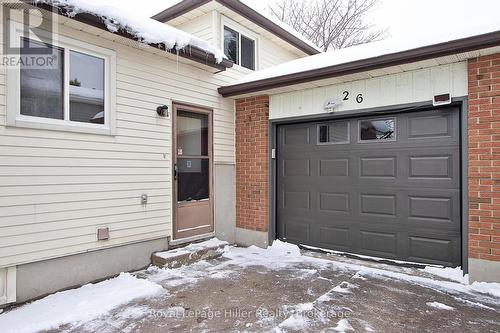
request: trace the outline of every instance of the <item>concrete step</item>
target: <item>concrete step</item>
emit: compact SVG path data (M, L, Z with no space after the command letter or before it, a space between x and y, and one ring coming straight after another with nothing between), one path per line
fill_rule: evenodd
M202 260L213 259L222 255L224 251L225 246L229 245L227 242L218 240L217 237L209 240L198 243L193 243L186 246L166 251L153 253L152 258L152 264L159 267L166 268L176 268L185 265L189 265Z

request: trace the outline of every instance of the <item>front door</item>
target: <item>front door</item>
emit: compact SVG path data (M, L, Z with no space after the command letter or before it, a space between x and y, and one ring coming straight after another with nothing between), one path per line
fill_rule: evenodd
M212 111L190 106L174 105L173 111L174 119L173 134L174 140L173 144L174 178L174 240L183 239L213 232L213 228L212 167Z

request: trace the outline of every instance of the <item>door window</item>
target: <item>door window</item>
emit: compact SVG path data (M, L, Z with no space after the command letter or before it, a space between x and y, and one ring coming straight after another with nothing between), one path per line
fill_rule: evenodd
M185 202L205 200L209 199L210 186L209 147L209 118L207 114L198 113L183 111L178 111L177 116L177 198L178 202Z

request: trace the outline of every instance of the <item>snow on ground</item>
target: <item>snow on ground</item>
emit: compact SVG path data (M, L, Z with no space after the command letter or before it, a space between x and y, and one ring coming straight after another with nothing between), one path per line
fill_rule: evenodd
M427 266L423 269L421 269L421 271L435 275L444 278L458 282L468 284L468 275L464 275L462 270L461 267L452 268L450 267L441 267Z
M54 329L64 324L76 325L91 320L108 313L112 310L135 299L149 297L160 294L164 290L161 286L143 279L139 279L127 273L122 273L118 277L94 284L88 284L76 289L56 293L23 306L7 313L0 315L0 325L2 333L25 333Z
M338 332L343 332L352 331L354 330L352 326L350 324L347 319L341 319L338 323L336 327L331 328L333 331Z
M225 57L223 51L213 46L209 43L201 39L190 34L155 20L145 17L139 16L120 7L104 3L98 0L33 0L37 3L47 3L58 7L67 9L70 17L82 13L87 13L95 15L103 19L109 32L115 32L122 29L148 44L159 44L163 43L169 49L184 49L190 46L196 47L214 55L219 64Z
M442 310L446 310L450 311L455 309L452 307L439 302L427 302L426 305L430 307L436 308Z
M298 246L276 240L272 245L266 249L255 247L243 248L226 246L221 260L211 261L201 261L191 265L173 269L151 267L144 271L137 272L134 276L125 272L116 278L55 294L0 315L0 326L3 332L33 332L52 329L68 324L72 327L96 319L105 318L110 311L135 299L156 297L168 292L172 288L179 289L191 287L203 279L224 279L239 274L243 268L262 266L270 271L283 269L290 270L295 278L307 277L321 269L347 272L360 281L372 278L395 279L446 293L457 300L472 306L493 310L489 307L475 301L481 300L480 293L500 297L500 283L474 283L469 285L456 282L439 280L409 273L410 270L391 271L387 269L370 267L357 264L302 255ZM310 319L305 313L324 303L337 298L338 293L348 294L359 287L351 282L343 281L311 302L292 305L292 315L276 325L276 331L297 330L307 326ZM148 311L148 307L138 306L131 306L112 319L118 322L131 318L138 318ZM347 320L340 320L332 331L345 332L352 328ZM428 302L427 306L448 311L447 305L436 302ZM161 311L176 313L183 310L179 308L167 308ZM465 295L474 295L474 302L460 298ZM222 245L218 240L212 240L210 244ZM299 273L296 277L294 266ZM347 307L342 310L351 311ZM320 316L317 320L323 320Z

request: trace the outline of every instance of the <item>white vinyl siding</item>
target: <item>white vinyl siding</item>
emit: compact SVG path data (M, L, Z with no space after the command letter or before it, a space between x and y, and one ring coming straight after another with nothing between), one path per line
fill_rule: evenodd
M204 40L208 42L213 42L214 40L213 32L212 27L212 13L210 12L197 17L196 18L176 27L181 30L187 32Z
M181 30L185 31L212 43L216 47L222 48L223 34L223 24L230 22L229 27L241 33L246 34L253 39L256 39L256 70L264 69L306 56L304 53L295 49L298 52L293 52L282 46L283 40L246 19L230 11L226 11L223 15L219 10L212 10L205 13L201 11L195 12L190 12L167 23L170 24ZM236 66L228 71L232 72L236 71L243 74L247 74L253 72L240 66ZM243 28L244 31L239 31Z
M273 119L326 113L323 107L327 100L336 100L337 104L333 112L364 109L402 104L431 101L435 95L450 93L452 97L462 97L467 95L467 62L459 62L450 64L430 67L396 74L383 75L369 79L352 81L319 87L275 94L270 96L270 118ZM344 92L349 92L349 100L343 100ZM362 95L362 102L358 103L356 99L358 95Z
M300 58L300 57L293 53L281 47L277 46L277 44L271 40L264 38L260 38L260 42L261 44L259 48L260 54L260 69L263 69L271 67L287 62Z
M166 104L170 106L172 101L203 106L214 109L214 162L220 164L234 164L234 100L221 98L216 89L233 79L226 73L214 74L210 71L198 68L196 63L179 59L174 55L167 56L158 50L132 48L125 43L135 44L115 35L60 17L64 24L59 27L60 34L88 43L113 50L116 54L116 135L112 136L10 127L6 127L5 69L0 69L0 268L135 242L168 237L172 235L171 118L158 118L155 107ZM104 226L110 227L110 241L96 242L97 229ZM147 206L141 206L140 198L143 193L150 197Z

